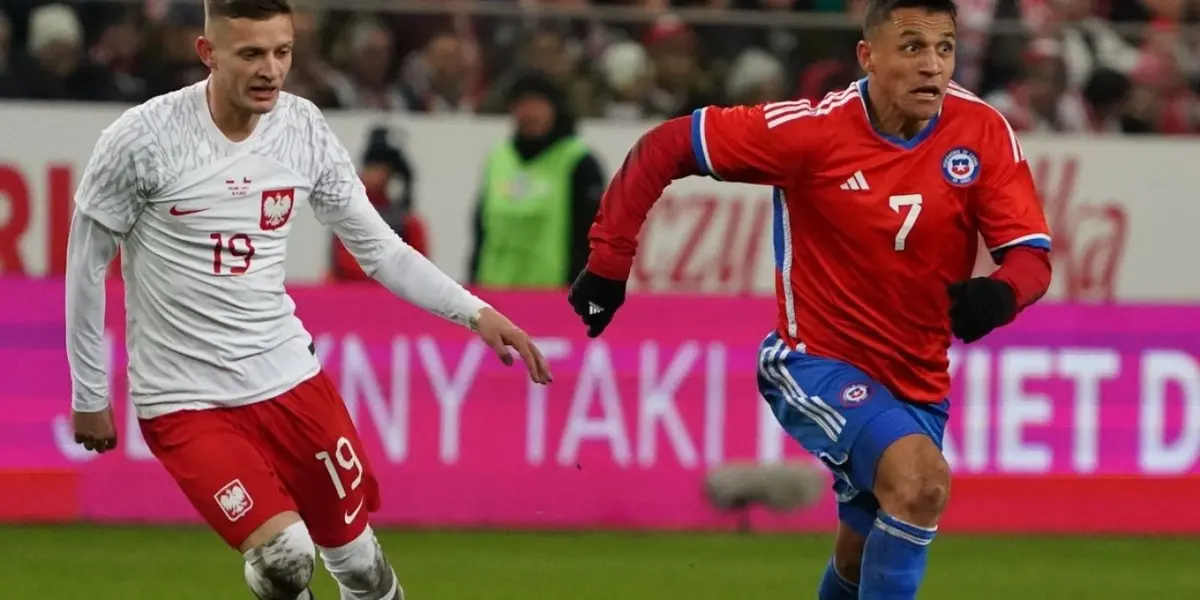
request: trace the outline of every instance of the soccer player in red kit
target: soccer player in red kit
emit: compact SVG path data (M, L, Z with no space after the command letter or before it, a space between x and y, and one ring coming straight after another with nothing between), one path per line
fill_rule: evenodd
M332 380L325 373L284 285L287 243L295 212L308 205L319 222L331 228L367 274L394 294L477 333L508 364L513 364L509 346L521 353L534 383L550 381L546 363L527 335L403 242L373 207L348 153L313 103L281 91L290 66L295 36L288 0L206 0L205 34L196 44L201 59L211 72L206 80L132 107L102 132L76 192L68 249L66 321L75 439L87 449L105 453L116 446L104 353L105 271L120 247L125 291L130 395L146 444L207 523L244 557L243 573L253 594L261 600L313 600L309 586L318 553L339 587L341 600L403 600L403 589L367 522L379 503L378 487L350 416Z
M671 181L693 175L773 187L778 326L761 345L758 358L760 391L787 432L833 471L839 504L839 527L834 552L819 590L819 599L914 599L923 576L928 548L949 496L950 473L940 449L949 408L948 350L952 335L969 344L1005 324L1046 292L1051 276L1048 228L1021 146L1002 115L953 81L957 8L952 0L871 0L856 55L867 77L815 103L796 101L727 108L705 107L689 117L666 121L643 136L609 186L592 229L589 265L573 285L568 299L593 336L600 335L622 303L640 229L651 206ZM980 235L1000 267L990 277L971 277Z

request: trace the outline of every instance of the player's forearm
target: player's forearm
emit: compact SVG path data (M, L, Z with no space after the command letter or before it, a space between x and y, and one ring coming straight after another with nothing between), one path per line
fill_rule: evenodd
M631 270L637 246L637 237L651 207L673 181L689 176L703 174L692 150L691 134L691 120L687 118L676 118L661 124L643 135L627 156L623 165L614 176L603 196L598 213L589 233L591 252L587 269L605 278L622 280L627 278Z
M77 211L73 218L68 241L66 284L66 345L72 381L72 405L74 410L81 412L98 412L108 406L108 380L105 357L104 334L106 272L117 252L118 244L116 236L93 219Z
M1000 266L990 277L1007 283L1015 293L1018 309L1022 309L1035 303L1048 291L1052 275L1052 270L1049 252L1039 249L1024 247L1016 247L1006 253Z
M488 305L449 277L425 257L399 238L373 211L353 214L331 225L335 232L366 273L398 297L450 321L469 327L480 311Z

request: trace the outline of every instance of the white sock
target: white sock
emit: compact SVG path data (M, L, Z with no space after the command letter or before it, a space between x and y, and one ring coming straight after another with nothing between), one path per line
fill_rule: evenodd
M403 600L404 596L403 590L394 571L383 553L371 529L368 527L359 537L347 544L337 548L319 548L319 552L329 572L339 584L340 600Z

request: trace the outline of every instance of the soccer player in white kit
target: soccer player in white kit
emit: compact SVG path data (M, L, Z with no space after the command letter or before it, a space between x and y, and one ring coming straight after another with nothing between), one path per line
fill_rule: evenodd
M377 486L343 401L314 356L311 337L294 314L295 305L284 290L286 241L298 203L309 202L319 221L332 228L366 271L397 296L474 330L510 365L510 346L521 355L534 382L545 384L552 379L545 361L528 336L397 238L369 202L350 157L313 103L280 91L290 66L294 35L288 0L206 0L206 31L196 48L212 75L204 82L153 99L126 112L102 133L78 188L68 254L67 347L73 382L73 417L76 441L100 453L116 447L103 347L105 271L120 247L126 294L130 392L146 443L210 526L245 557L245 577L253 593L262 600L310 600L315 548L339 585L342 600L400 600L404 592L366 521L378 504Z

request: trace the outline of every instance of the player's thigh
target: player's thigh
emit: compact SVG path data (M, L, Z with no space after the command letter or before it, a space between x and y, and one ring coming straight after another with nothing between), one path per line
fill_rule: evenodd
M279 515L296 511L296 507L278 475L246 433L234 421L229 411L216 410L178 412L139 422L142 432L149 449L162 464L201 516L231 547L240 549L252 536Z
M377 509L379 504L378 487L355 427L342 399L330 379L321 373L274 400L262 404L261 425L270 430L263 436L282 480L291 493L315 543L323 547L338 547L355 539L365 530L368 513Z
M938 404L919 404L900 401L891 397L880 404L886 407L863 424L852 443L847 469L849 480L857 489L871 491L877 497L889 491L879 489L880 477L884 478L884 487L889 487L897 479L918 477L931 470L949 472L941 451L948 414L948 400Z
M849 464L852 449L863 427L879 414L898 405L886 389L856 368L840 361L814 356L790 348L773 333L760 346L758 361L758 381L761 394L786 432L807 450L831 468L842 484L839 496L845 498L852 496L859 483L850 477Z
M946 414L944 405L936 406L940 410L929 411L898 399L885 387L857 368L844 362L810 355L789 348L773 333L760 346L758 380L761 392L786 432L831 469L835 476L834 488L841 503L874 489L876 466L884 451L897 440L909 435L923 435L940 444Z

